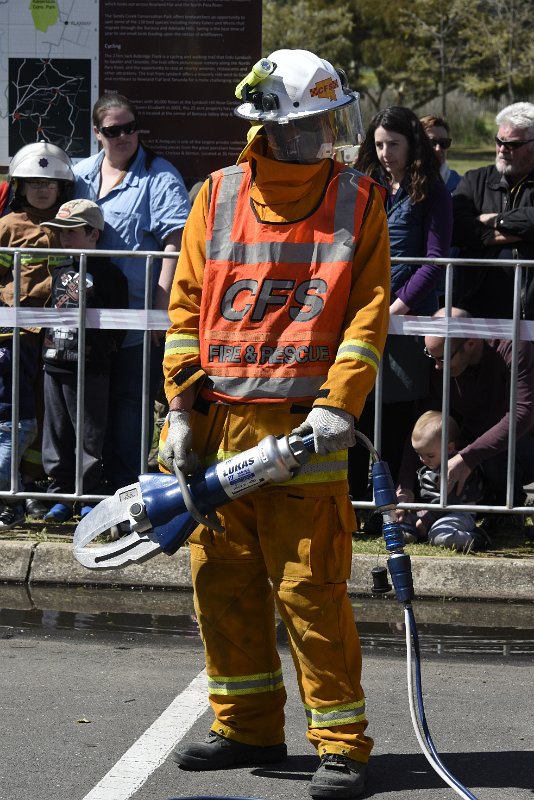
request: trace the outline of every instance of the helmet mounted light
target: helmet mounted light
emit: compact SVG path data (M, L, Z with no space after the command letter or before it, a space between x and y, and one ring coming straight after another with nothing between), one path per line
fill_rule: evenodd
M235 114L263 126L274 156L277 160L307 163L335 156L338 149L357 146L363 137L358 94L350 90L345 73L336 69L327 61L306 50L278 50L256 64L252 70L236 89L236 93L243 102L235 110Z

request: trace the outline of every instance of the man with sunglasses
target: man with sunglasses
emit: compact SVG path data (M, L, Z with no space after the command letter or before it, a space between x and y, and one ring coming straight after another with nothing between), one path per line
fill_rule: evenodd
M488 488L488 496L484 499L490 504L504 505L506 498L510 392L512 374L512 341L505 339L483 339L469 336L470 314L463 309L453 307L450 314L453 319L465 322L465 332L450 339L450 412L460 425L462 448L447 461L448 490L460 495L469 476L476 467L480 468ZM517 506L525 506L526 494L523 487L534 481L534 347L530 341L521 341L519 345L516 406L514 412L516 423L516 442L515 475L513 502ZM441 335L426 335L424 353L434 362L428 408L441 410L446 339ZM403 502L412 502L415 471L418 465L414 452L407 448L400 471L398 497ZM432 318L445 318L446 312L443 307L434 314ZM485 527L490 530L497 521L494 517L488 519Z
M495 117L498 128L495 138L496 157L495 165L467 171L453 194L454 218L453 245L459 246L459 256L471 259L534 259L534 103L520 102L506 107ZM475 316L510 318L513 312L514 274L512 267L461 266L455 268L453 298L454 304L467 309ZM521 313L525 319L534 319L534 273L525 269L522 276Z
M440 164L440 173L443 180L450 192L452 193L462 178L458 172L450 168L447 162L447 152L452 143L448 122L442 117L431 115L427 115L420 118L422 124L433 147Z

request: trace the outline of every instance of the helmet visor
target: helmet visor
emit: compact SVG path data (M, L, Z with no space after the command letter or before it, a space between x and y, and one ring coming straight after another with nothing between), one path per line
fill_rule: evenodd
M319 114L304 116L284 122L264 121L264 129L271 149L276 160L303 163L313 163L323 159L335 157L338 152L344 152L349 148L356 149L363 139L363 133L358 94L352 92L352 99L344 105Z

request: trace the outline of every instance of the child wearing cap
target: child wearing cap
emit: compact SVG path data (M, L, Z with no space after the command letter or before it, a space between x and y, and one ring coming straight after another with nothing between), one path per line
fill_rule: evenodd
M46 329L43 348L45 413L43 435L43 466L49 478L48 492L70 494L75 490L76 422L78 358L78 328L59 325ZM110 365L110 355L118 349L124 336L124 331L87 328L85 342L84 440L82 465L84 494L103 493L102 451L107 420ZM104 228L104 220L98 204L84 199L76 199L63 204L54 219L42 223L44 227L58 228L62 248L86 252L96 249L99 237ZM107 258L88 254L85 291L87 308L125 308L129 305L127 280L119 269ZM76 309L79 304L79 256L69 256L53 268L51 305L58 309ZM54 505L46 515L45 520L51 522L67 521L72 515L72 503L62 500ZM80 513L83 517L92 506L83 505Z

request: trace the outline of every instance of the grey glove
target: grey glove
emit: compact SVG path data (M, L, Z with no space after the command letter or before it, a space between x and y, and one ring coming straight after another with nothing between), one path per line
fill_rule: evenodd
M308 433L313 433L314 439L315 452L322 455L348 448L356 443L354 416L340 409L329 407L314 407L301 425L294 429L292 433L302 436Z
M191 415L189 411L179 410L170 410L167 416L168 425L167 438L160 451L160 458L171 472L174 472L175 466L185 472L191 472L197 464L197 457L191 452L192 440L192 434L190 421Z

